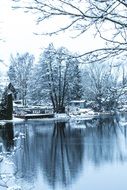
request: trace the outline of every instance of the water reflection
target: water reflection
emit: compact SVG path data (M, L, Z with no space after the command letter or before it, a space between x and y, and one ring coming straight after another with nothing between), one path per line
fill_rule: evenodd
M51 123L46 125L40 124L36 126L31 124L23 124L26 126L20 128L20 133L24 133L26 138L21 138L17 143L17 148L20 144L21 147L17 149L15 156L15 163L17 170L16 174L18 178L24 178L28 182L34 181L38 176L42 175L51 187L54 189L58 182L65 186L69 185L76 177L78 173L82 169L83 157L83 153L84 149L83 140L81 134L75 131L71 131L67 124L63 123ZM25 127L25 131L21 131L24 129ZM48 126L51 125L51 127Z
M2 148L3 149L8 152L12 150L14 146L14 139L13 141L14 137L13 124L11 123L7 123L4 125L0 125L0 136L1 140L0 140L2 144L1 143L2 147ZM4 150L2 150L0 150L2 151Z
M72 132L68 126L64 123L55 123L53 132L50 144L49 145L47 153L46 151L45 159L43 163L43 167L47 174L47 178L51 186L55 187L55 186L57 182L61 183L65 186L69 185L76 177L77 176L79 171L81 171L83 159L84 146L83 145L83 140L82 136L78 133Z
M119 164L127 162L127 117L123 115L119 117L118 115L114 117L108 117L82 121L66 123L61 122L57 123L50 121L41 122L30 121L18 123L15 123L13 127L11 123L11 125L7 125L1 128L0 134L6 151L10 151L12 153L13 163L14 163L13 172L17 183L25 190L33 189L36 190L40 190L44 189L46 190L57 189L61 190L70 186L73 190L72 185L76 183L82 176L82 183L85 183L84 179L83 174L89 172L89 165L93 168L102 168L106 165L110 166L112 172L112 165L115 163ZM85 187L81 188L84 189Z
M85 131L85 156L86 160L90 161L97 166L108 162L119 162L117 161L123 162L127 160L127 143L126 134L127 136L126 126L124 127L120 125L119 118L117 117L113 117L109 118L103 118L96 120L95 125L95 127L91 128L92 127L87 127Z

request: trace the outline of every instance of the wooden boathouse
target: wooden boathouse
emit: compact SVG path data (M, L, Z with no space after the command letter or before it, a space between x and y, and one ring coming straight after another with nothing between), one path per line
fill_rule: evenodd
M35 106L37 107L25 107L27 108L23 107L19 107L15 108L14 115L14 117L24 119L36 119L49 118L53 118L54 116L53 109L51 108L45 107L41 107Z

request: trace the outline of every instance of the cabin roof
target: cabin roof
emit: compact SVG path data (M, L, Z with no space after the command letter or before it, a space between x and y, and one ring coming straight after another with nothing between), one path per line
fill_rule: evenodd
M70 103L85 103L87 101L85 100L74 100L70 101Z

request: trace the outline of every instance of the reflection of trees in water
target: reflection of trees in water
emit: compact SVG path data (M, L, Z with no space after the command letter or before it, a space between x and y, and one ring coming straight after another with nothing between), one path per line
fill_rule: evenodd
M82 167L83 157L83 149L84 151L82 140L83 140L80 135L80 134L70 131L68 126L66 127L65 123L56 123L54 127L53 133L51 141L47 146L48 152L47 150L43 161L43 167L45 172L46 170L46 175L50 185L54 187L57 183L58 182L64 184L65 186L70 184L72 180L74 180L78 174L78 173Z
M127 152L126 131L126 127L121 127L119 121L119 116L115 117L101 118L96 120L95 125L92 129L91 127L85 129L85 156L86 160L91 161L97 165L99 165L103 163L118 161L126 161L127 159Z
M31 131L31 125L30 125L26 123L19 123L14 125L16 129L15 134L17 138L17 139L15 142L16 149L15 156L14 160L16 168L16 175L18 179L26 178L25 179L25 180L30 182L36 174L36 156L35 152L37 147L36 146L36 142L34 145L35 139L36 138L32 138L31 135L32 133L33 135L33 131Z
M53 129L53 124L51 123L52 124L41 122L23 122L25 123L21 123L15 124L15 131L16 135L20 136L16 142L15 141L15 145L17 150L15 154L15 160L14 160L16 168L16 175L17 179L25 179L21 181L23 182L24 181L24 183L27 182L33 186L36 181L36 179L38 175L38 169L39 171L41 167L42 169L42 158L45 154L45 152L43 150L43 142L47 144L48 138L48 136L50 140L50 129L48 129L48 126L52 126ZM20 134L24 134L25 138L21 138ZM49 131L49 135L48 133Z
M5 149L5 151L9 151L13 148L14 144L13 137L14 139L13 124L14 123L9 122L11 123L7 123L4 125L0 126L0 133L1 139Z
M44 177L53 188L59 182L66 186L73 180L75 179L79 172L82 167L83 157L83 150L84 150L82 141L81 134L75 131L71 131L69 127L64 125L66 123L56 123L55 126L52 122L52 127L48 128L48 126L43 126L43 123L40 127L33 125L34 126L28 125L29 126L24 126L26 131L28 132L25 139L21 139L20 144L21 148L16 153L16 158L15 163L17 167L17 177L21 177L28 181L36 178L40 169L43 173Z
M99 166L105 163L116 162L114 161L121 162L127 161L127 133L126 126L121 126L120 121L118 116L116 117L101 118L87 121L83 121L81 125L85 127L80 129L80 124L77 124L77 128L64 123L29 123L29 122L22 124L16 124L16 128L19 129L18 133L25 133L25 138L21 138L16 142L16 146L20 147L16 153L15 158L15 162L17 169L17 178L24 178L25 181L36 182L37 178L41 176L43 171L44 180L48 181L48 184L54 188L56 187L59 182L66 186L70 184L77 178L78 174L82 170L83 166L87 167L89 161L93 163L97 166ZM41 189L41 183L40 186Z

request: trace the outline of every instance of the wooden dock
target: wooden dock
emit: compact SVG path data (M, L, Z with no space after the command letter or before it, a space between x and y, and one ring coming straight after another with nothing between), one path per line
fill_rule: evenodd
M49 118L53 118L54 116L54 114L52 113L46 113L48 114L44 113L46 114L30 114L20 115L16 115L15 113L14 117L27 120L30 119L38 119Z

